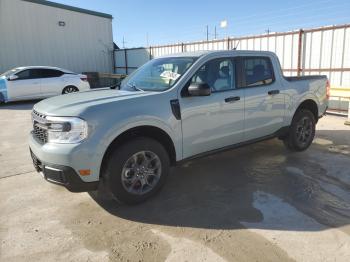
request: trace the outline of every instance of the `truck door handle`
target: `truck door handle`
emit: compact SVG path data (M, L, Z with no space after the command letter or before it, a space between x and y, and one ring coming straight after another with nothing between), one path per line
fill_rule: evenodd
M280 90L270 90L269 92L268 90L268 95L273 95L281 93L280 92Z
M225 98L225 102L227 103L231 103L237 101L241 100L240 99L240 97L238 96L234 96L236 97L231 97Z

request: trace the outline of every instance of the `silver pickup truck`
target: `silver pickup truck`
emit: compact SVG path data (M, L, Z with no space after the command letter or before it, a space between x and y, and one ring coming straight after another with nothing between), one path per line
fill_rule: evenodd
M184 53L158 58L148 62L125 79L117 89L110 88L94 90L46 99L36 104L32 111L33 129L30 135L29 145L35 168L49 181L61 185L73 192L93 191L97 189L100 183L119 201L130 204L142 202L157 192L165 182L171 166L190 159L275 137L281 139L289 150L302 151L308 148L314 139L316 122L327 110L329 84L325 76L284 77L278 59L274 53L250 51L214 51L206 52Z

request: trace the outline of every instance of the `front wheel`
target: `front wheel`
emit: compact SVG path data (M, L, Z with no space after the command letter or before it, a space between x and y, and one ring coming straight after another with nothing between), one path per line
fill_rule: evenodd
M287 148L292 151L303 151L307 149L311 144L314 138L315 134L315 127L316 123L314 115L308 110L302 109L297 112L293 118L292 123L290 127L288 136L283 140L284 143Z
M136 204L145 201L159 191L165 182L169 172L170 166L170 162L168 154L164 147L160 143L153 139L141 137L128 142L114 150L109 157L106 164L106 171L104 175L107 187L115 198L117 201L129 204Z
M77 92L79 91L77 87L73 86L68 86L64 88L62 92L62 94L67 94Z

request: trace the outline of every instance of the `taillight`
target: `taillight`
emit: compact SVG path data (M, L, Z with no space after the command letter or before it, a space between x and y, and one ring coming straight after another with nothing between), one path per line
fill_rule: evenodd
M327 80L326 85L326 96L328 100L330 96L330 84L329 80Z
M87 76L80 76L80 79L85 82L87 82L88 81Z

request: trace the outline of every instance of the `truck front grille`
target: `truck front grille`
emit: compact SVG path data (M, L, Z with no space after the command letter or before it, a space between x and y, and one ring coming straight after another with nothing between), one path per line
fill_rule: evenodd
M45 115L42 114L34 110L32 112L33 130L33 134L37 140L43 144L47 143L48 141L48 135L46 123L47 123Z
M48 136L47 129L45 129L38 124L34 123L33 129L33 133L36 138L42 143L44 144L47 143L48 139Z

